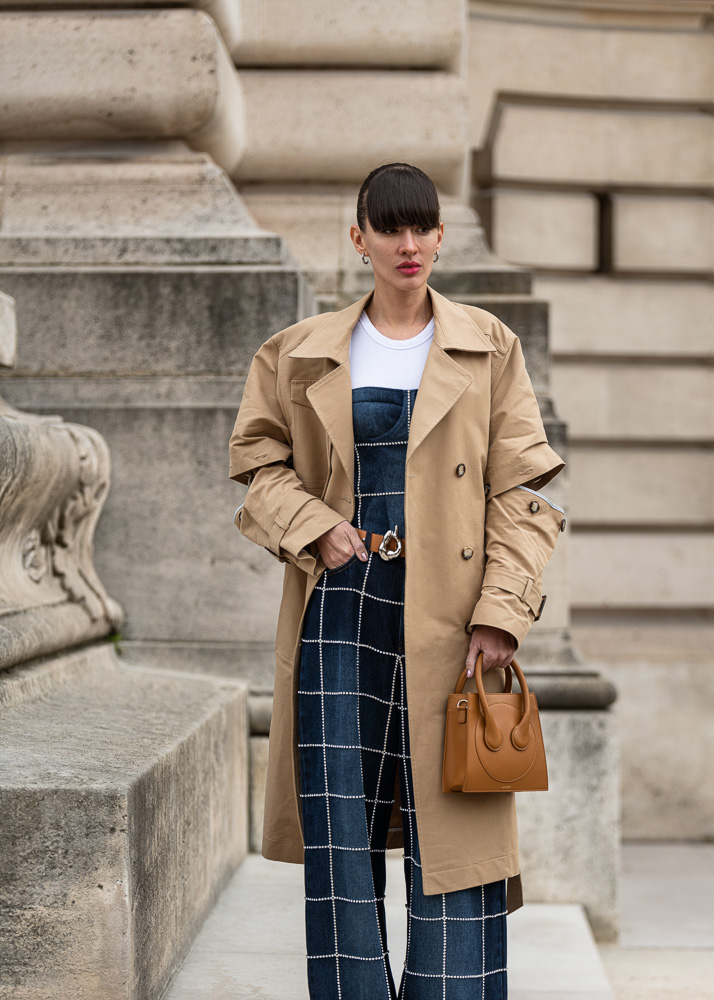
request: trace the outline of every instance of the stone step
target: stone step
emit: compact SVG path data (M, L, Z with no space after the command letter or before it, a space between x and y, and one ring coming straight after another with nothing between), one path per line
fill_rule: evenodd
M305 957L303 867L267 861L257 854L249 854L219 899L163 1000L267 1000L308 1000ZM512 1000L614 1000L583 910L576 905L529 904L509 917L509 995ZM397 981L406 945L406 922L402 850L388 852L387 903L388 937L393 970Z
M239 681L125 666L108 643L96 643L62 655L9 668L0 674L0 995L17 1000L155 1000L160 996L247 849L247 688Z

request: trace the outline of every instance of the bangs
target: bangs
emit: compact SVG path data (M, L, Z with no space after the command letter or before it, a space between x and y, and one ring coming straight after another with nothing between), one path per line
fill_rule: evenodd
M370 180L364 200L365 215L373 229L380 232L405 226L424 227L432 230L440 225L440 206L435 186L429 177L419 169L407 164L390 164L378 170ZM364 231L364 220L360 226Z

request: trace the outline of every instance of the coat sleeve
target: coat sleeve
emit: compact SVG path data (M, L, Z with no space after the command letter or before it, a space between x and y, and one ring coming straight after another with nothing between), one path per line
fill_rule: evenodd
M485 539L486 566L481 593L470 622L470 628L484 624L498 627L511 633L519 646L536 618L541 602L542 572L549 560L564 524L564 511L537 491L563 469L565 463L549 446L536 397L527 372L519 339L515 336L494 378L492 394L490 439L485 481L486 496Z
M249 487L244 502L236 513L235 522L242 535L265 548L281 562L290 561L309 574L317 573L319 554L312 542L345 518L306 490L292 467L292 440L280 397L277 373L278 345L272 337L258 351L252 360L230 442L229 477Z

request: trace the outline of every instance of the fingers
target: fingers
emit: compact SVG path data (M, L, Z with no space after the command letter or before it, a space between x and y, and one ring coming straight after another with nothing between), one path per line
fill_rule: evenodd
M354 551L361 560L364 561L368 558L368 554L362 539L352 525L348 525L349 528L348 537Z
M465 665L467 669L467 677L472 677L474 673L476 661L481 650L480 645L472 643L469 649Z

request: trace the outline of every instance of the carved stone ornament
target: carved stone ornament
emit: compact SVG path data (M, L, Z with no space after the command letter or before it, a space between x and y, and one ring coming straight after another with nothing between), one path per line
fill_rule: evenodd
M93 535L109 486L110 461L108 447L100 434L88 427L64 422L60 417L30 415L17 410L0 398L0 669L41 655L66 649L116 630L124 617L121 607L108 596L93 566Z

